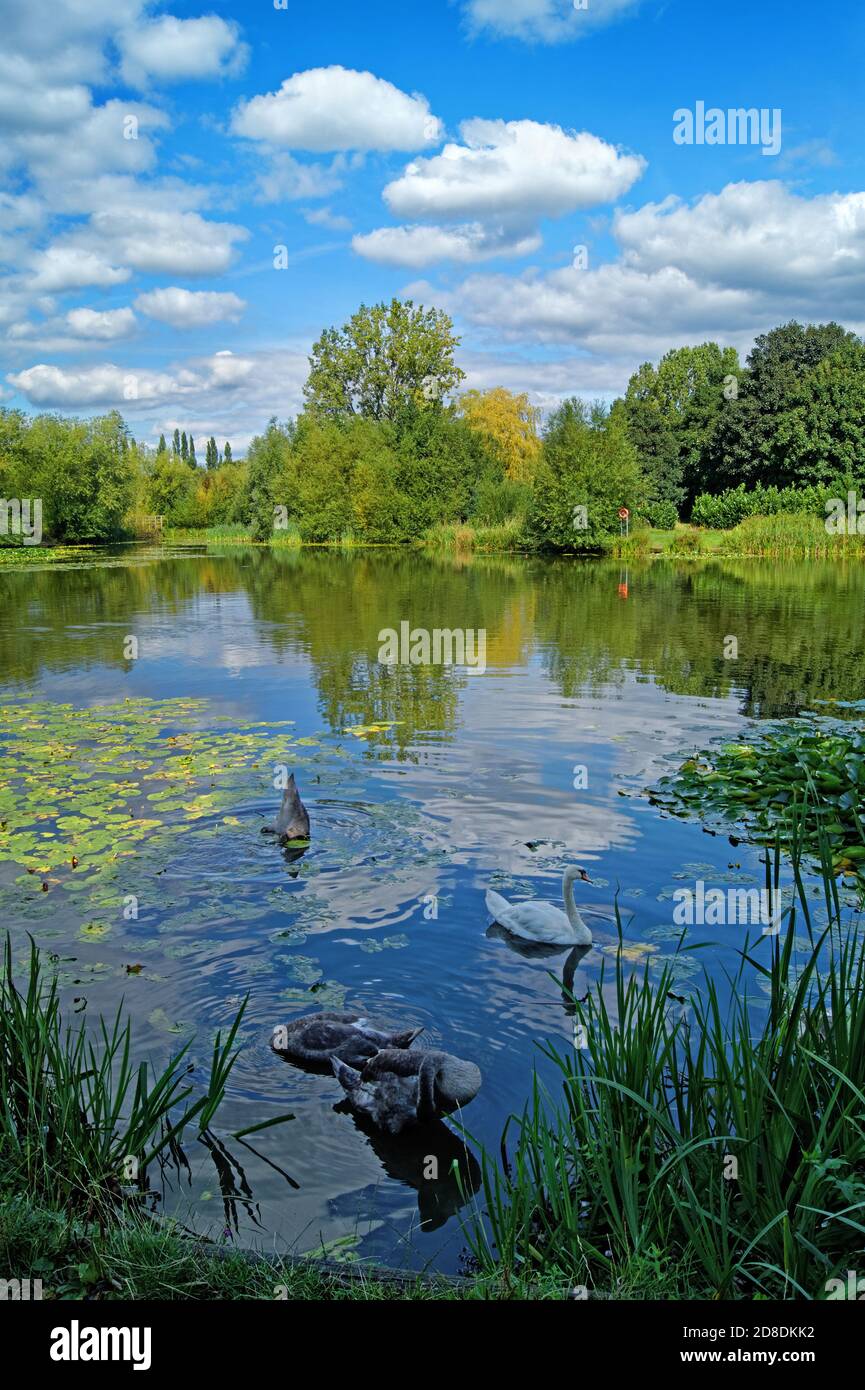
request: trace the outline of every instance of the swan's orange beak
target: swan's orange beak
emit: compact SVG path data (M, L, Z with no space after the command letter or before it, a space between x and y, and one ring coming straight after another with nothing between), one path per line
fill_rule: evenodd
M581 868L580 873L581 880L591 884L592 881L585 870Z

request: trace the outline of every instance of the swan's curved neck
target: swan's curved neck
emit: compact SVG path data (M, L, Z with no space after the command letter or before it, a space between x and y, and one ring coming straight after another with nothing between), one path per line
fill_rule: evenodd
M591 940L591 934L578 909L575 901L573 887L575 881L579 876L579 871L571 867L566 870L563 877L563 897L566 914L574 931L576 941L582 941Z

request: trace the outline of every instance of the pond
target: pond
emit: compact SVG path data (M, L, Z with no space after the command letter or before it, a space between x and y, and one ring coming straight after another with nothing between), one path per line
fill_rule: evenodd
M526 1102L542 1039L574 1045L563 980L579 998L613 966L619 941L612 909L617 893L628 961L652 971L678 951L675 976L697 988L704 968L720 981L737 967L748 927L692 928L680 948L672 895L683 885L763 885L759 851L661 813L643 792L697 747L740 733L747 720L792 715L818 701L865 697L865 660L861 639L865 573L841 564L663 563L628 568L606 561L434 557L398 551L131 548L0 573L0 747L0 907L23 960L29 934L56 957L67 1008L94 1018L126 1001L139 1054L159 1061L191 1035L197 1065L248 993L242 1050L219 1121L220 1145L188 1144L189 1171L165 1174L163 1208L207 1233L253 1245L455 1271L465 1246L454 1160L468 1190L477 1184L479 1146L496 1150L506 1117ZM426 1042L477 1062L485 1081L464 1117L468 1149L452 1126L391 1140L365 1131L341 1105L337 1080L292 1069L269 1049L273 1028L319 1006L348 1009L401 1026L424 1025ZM561 902L561 872L574 862L591 874L576 895L595 935L588 954L537 958L490 931L484 890ZM411 627L486 632L485 671L379 662L380 632ZM280 768L295 772L314 827L309 851L294 860L260 832L281 798L273 783ZM224 1136L289 1112L293 1119L239 1141Z

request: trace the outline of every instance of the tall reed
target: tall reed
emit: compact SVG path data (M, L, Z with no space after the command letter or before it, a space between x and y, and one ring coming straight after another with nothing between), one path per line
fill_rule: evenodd
M180 1143L187 1126L205 1132L220 1105L237 1054L235 1042L246 1005L244 1001L225 1037L217 1033L209 1075L193 1087L187 1043L160 1072L152 1074L146 1062L134 1064L131 1054L131 1028L120 1007L111 1023L99 1018L94 1037L85 1021L63 1022L56 976L46 972L41 955L32 940L26 981L20 989L14 980L12 943L7 933L0 979L0 1166L5 1184L74 1211L121 1195L124 1186L144 1188L148 1166L167 1149Z

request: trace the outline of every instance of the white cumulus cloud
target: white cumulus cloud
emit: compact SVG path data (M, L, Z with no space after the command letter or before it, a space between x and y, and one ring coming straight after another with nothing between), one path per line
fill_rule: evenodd
M673 197L614 217L613 231L622 252L617 260L588 268L570 265L545 273L533 269L519 276L475 273L447 293L429 286L425 297L461 315L499 340L569 344L591 353L633 361L656 356L678 344L714 338L747 350L755 335L794 317L815 323L835 317L861 333L865 318L865 193L803 195L776 181L730 184L717 194L703 194L689 203Z
M129 278L129 270L111 263L106 257L84 247L60 244L51 246L34 255L32 264L35 272L31 281L31 288L40 292L59 293L67 290L94 286L105 288L123 282Z
M541 244L541 237L534 233L514 235L500 228L492 230L478 223L449 227L416 225L377 229L367 234L357 235L352 240L353 249L364 258L378 263L416 269L437 262L449 261L464 264L480 262L497 257L516 257L534 252Z
M411 162L400 177L386 186L383 197L394 215L411 219L490 218L531 219L560 216L577 209L612 201L626 193L646 168L643 157L622 152L590 132L570 133L558 126L527 120L514 121L471 119L460 126L462 144L448 143L439 154Z
M441 122L431 114L427 99L420 95L408 95L389 82L368 71L355 71L338 65L299 72L284 81L278 91L253 97L236 108L231 123L235 134L271 145L319 153L345 151L412 151L439 144L443 133Z
M138 271L189 276L216 274L227 270L233 259L235 243L248 238L248 231L239 225L208 220L196 212L183 212L140 204L95 213L81 232L70 234L76 243L101 248L115 260Z
M139 295L135 301L135 308L149 317L177 328L195 328L223 321L235 321L240 318L246 306L245 301L233 293L205 291L195 292L172 286L162 288Z
M66 316L66 325L75 336L105 341L127 337L136 328L136 320L132 308L125 307L112 310L98 311L85 307L69 310Z
M248 56L248 47L240 41L238 26L211 14L201 18L181 19L167 15L128 29L121 37L122 62L121 70L124 80L137 87L145 87L151 79L164 82L234 76L244 69Z
M536 42L555 43L578 39L637 10L641 0L585 0L579 8L574 0L465 0L464 10L471 30Z
M862 293L865 288L865 192L821 194L806 198L776 180L730 183L719 194L704 194L690 204L674 197L616 216L613 229L629 264L648 270L673 265L699 281L812 299L818 313L820 302L848 307L857 299L863 312Z

